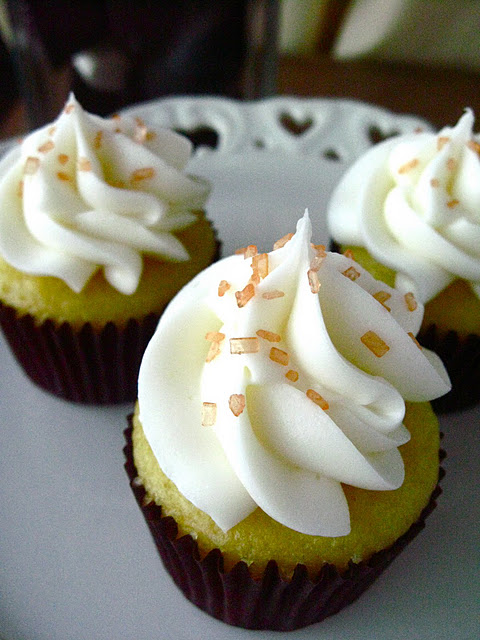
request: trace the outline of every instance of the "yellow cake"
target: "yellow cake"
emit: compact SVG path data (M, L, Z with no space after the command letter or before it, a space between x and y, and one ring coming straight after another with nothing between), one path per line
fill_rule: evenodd
M145 437L138 416L138 408L134 415L132 440L138 480L146 490L146 503L153 502L162 507L163 516L172 516L178 524L180 536L189 534L197 541L202 557L216 547L223 553L227 571L241 560L247 562L253 576L260 576L271 559L275 559L284 577L290 579L297 564L305 564L313 579L325 563L333 564L341 571L346 571L350 561L357 563L368 560L374 553L388 548L416 522L427 505L438 481L439 471L439 436L438 421L429 403L411 404L407 408L405 424L412 436L411 440L400 448L406 469L405 481L399 489L389 492L375 492L344 485L349 505L352 531L347 535L340 538L309 536L289 529L272 519L259 508L249 516L227 532L223 532L208 515L198 509L184 497L162 471Z

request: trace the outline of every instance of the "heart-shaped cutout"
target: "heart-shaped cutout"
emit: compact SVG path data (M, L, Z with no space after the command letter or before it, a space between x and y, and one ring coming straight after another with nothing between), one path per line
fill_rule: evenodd
M291 114L286 112L280 114L279 120L282 126L290 133L296 136L299 136L305 133L313 125L313 121L312 117L308 116L302 119L298 119Z

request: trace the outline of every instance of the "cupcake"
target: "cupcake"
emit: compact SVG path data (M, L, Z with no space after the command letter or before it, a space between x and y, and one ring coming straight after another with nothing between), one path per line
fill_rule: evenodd
M72 94L57 121L32 133L0 162L0 323L11 349L29 377L41 387L67 400L97 404L135 401L141 356L167 303L183 285L215 259L218 248L214 231L202 211L209 193L209 184L183 172L192 152L189 140L169 130L151 131L141 120L118 116L106 120L85 112Z
M351 248L355 259L381 278L405 292L410 292L425 305L424 320L419 334L423 344L435 350L441 357L452 379L452 391L435 403L435 408L444 412L476 404L480 399L480 163L480 136L473 134L474 116L468 108L454 127L446 127L438 133L420 132L394 137L373 147L356 161L337 185L328 208L328 226L333 239L342 249Z
M414 340L422 319L422 304L412 308L401 293L378 281L350 258L311 244L311 226L307 213L298 223L296 233L284 237L270 253L259 253L253 245L203 271L176 296L165 312L141 362L137 406L127 433L126 464L132 487L164 563L177 585L193 603L224 622L247 628L289 630L320 621L343 608L361 594L423 526L439 492L439 425L428 401L449 391L448 377L439 358Z

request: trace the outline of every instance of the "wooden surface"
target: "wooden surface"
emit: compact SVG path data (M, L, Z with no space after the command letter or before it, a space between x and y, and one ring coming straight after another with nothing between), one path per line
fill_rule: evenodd
M319 54L311 57L281 57L278 64L277 90L279 94L295 96L352 98L381 106L397 113L409 113L425 118L438 128L455 124L466 106L472 107L479 119L475 130L480 131L480 73L450 69L434 68L368 61L337 61L326 55ZM0 138L21 135L26 129L25 111L21 103L16 103L11 110L0 118ZM55 84L59 88L59 110L68 92L67 81L61 72Z
M326 56L318 55L304 58L282 58L279 63L278 81L277 85L279 94L299 96L353 98L381 106L398 113L409 113L425 118L438 128L456 123L465 107L472 107L476 115L480 118L480 74L466 71L367 61L336 61ZM480 119L477 122L476 131L480 130Z

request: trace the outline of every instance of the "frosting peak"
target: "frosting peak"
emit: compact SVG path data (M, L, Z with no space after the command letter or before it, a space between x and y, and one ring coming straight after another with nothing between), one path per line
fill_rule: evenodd
M151 131L140 120L127 117L102 118L85 112L72 95L63 111L55 122L32 133L0 162L0 255L18 270L35 275L51 275L62 279L76 292L80 291L92 275L101 267L110 284L124 294L131 294L136 290L143 266L142 255L149 254L168 261L189 260L188 252L172 233L189 225L196 219L194 211L204 206L209 190L205 183L187 176L183 172L191 153L191 144L187 139L169 130Z
M210 515L222 529L228 530L259 506L274 519L291 528L311 535L342 536L349 532L349 513L341 483L377 490L392 490L403 484L404 470L398 447L410 438L403 424L406 399L422 401L444 394L449 388L448 378L437 356L420 348L412 338L421 324L423 306L374 279L351 259L311 245L311 225L307 214L298 223L296 235L284 238L270 254L259 254L253 246L208 268L187 285L167 308L143 358L139 379L140 419L147 439L163 471L192 503Z
M331 199L328 214L329 229L337 242L363 246L379 261L398 272L396 286L406 290L413 290L425 304L456 278L467 279L478 296L480 292L480 136L473 134L474 114L468 108L454 127L446 127L438 133L422 132L395 137L375 146L355 162L339 183Z

